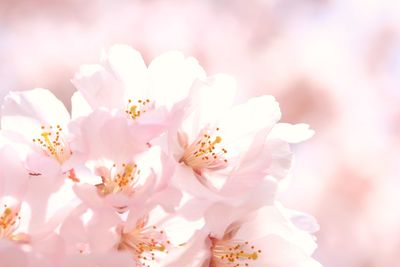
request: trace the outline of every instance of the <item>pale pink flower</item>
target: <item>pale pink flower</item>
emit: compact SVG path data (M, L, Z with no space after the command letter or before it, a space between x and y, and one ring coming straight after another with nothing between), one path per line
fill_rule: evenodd
M101 159L112 160L118 163L129 162L136 155L149 149L149 142L154 138L161 134L163 129L159 124L137 124L132 121L128 120L120 114L113 114L104 110L96 110L86 117L82 117L70 124L70 130L74 137L71 145L76 151L79 159L86 159L97 160Z
M24 200L28 185L28 174L15 151L9 146L1 147L0 154L0 167L1 171L0 188L0 239L4 238L12 241L24 243L30 241L27 235L23 233L19 233L18 230L21 218L19 214L22 202Z
M310 257L316 246L313 238L309 233L298 228L280 205L264 207L255 212L248 212L244 209L233 208L224 204L215 204L208 211L205 217L205 226L194 234L190 240L179 249L174 252L163 266L170 267L177 265L207 267L226 267L247 266L251 267L264 266L280 267L293 266L311 266L316 267L321 265Z
M70 212L63 222L60 228L60 235L63 239L65 243L65 254L60 266L67 267L72 267L101 266L105 267L112 266L135 266L134 260L130 254L121 252L117 250L116 245L119 239L118 235L115 230L116 226L122 221L112 209L95 209L94 211L88 210L85 205L80 205Z
M34 202L30 201L30 195L39 195L38 191L34 192L33 188L29 186L30 182L28 172L19 158L15 150L9 146L5 146L0 149L0 168L2 171L0 177L0 266L50 266L56 264L63 251L63 241L53 232L55 225L54 221L47 224L43 219L41 224L35 224L34 221L40 214L40 205L46 205L46 198L39 198L42 202L38 201ZM39 193L46 194L46 189ZM43 190L48 185L44 184L42 188Z
M168 257L168 250L174 246L169 239L168 233L168 222L172 217L164 213L161 217L158 210L131 210L126 219L121 218L126 216L117 215L112 209L102 207L98 207L91 210L87 210L84 205L76 209L64 222L60 230L60 234L65 239L67 246L67 258L71 258L71 254L75 258L84 261L89 255L95 258L100 255L108 253L114 257L124 257L129 254L130 261L134 262L133 266L157 266L164 258ZM179 232L179 225L172 224Z
M26 163L28 168L32 175L41 175L54 176L60 174L65 174L74 181L76 179L73 172L72 162L70 160L72 152L69 142L69 135L67 127L70 120L70 116L67 110L61 102L48 90L38 88L29 91L17 92L10 92L5 98L2 108L2 113L1 122L3 135L23 149L27 155Z
M86 117L81 118L71 125L71 131L74 136L72 146L77 156L81 161L81 166L76 169L76 174L83 183L75 186L75 193L88 205L103 205L107 203L122 212L132 205L143 205L153 198L157 199L158 194L163 194L162 190L174 190L168 187L172 172L168 158L156 147L151 147L149 142L156 136L160 134L162 127L158 125L146 124L137 124L118 114L114 115L104 110L97 110ZM173 199L180 198L178 191Z
M164 229L158 227L157 223L153 224L149 223L149 216L144 216L129 223L131 227L125 225L121 225L118 230L120 237L118 244L118 250L125 251L131 253L138 266L155 266L164 259L168 255L170 247L172 246ZM131 224L135 221L134 225Z
M183 119L174 131L169 133L169 153L175 158L178 163L175 176L176 182L185 190L195 195L208 194L202 186L225 197L237 197L255 186L266 177L278 181L286 176L291 166L292 156L289 143L302 141L311 136L312 132L306 127L288 126L281 131L282 125L277 123L281 115L278 104L272 96L264 96L253 98L242 104L233 106L236 86L233 79L225 75L217 75L206 80L198 80L193 86L190 96L190 105L182 112L186 112ZM297 129L290 139L285 136L285 131L292 130Z
M1 142L6 144L0 151L0 265L36 267L59 266L65 267L110 266L170 267L175 266L222 267L255 266L292 267L321 266L310 257L316 245L312 233L318 228L313 217L285 209L275 202L276 193L289 173L292 163L291 143L300 142L314 135L307 125L279 123L281 114L278 104L272 96L260 96L235 106L236 83L230 76L219 74L207 78L203 70L194 58L186 58L179 52L166 53L155 59L147 67L139 53L128 46L116 45L104 54L101 65L85 65L72 80L78 90L71 99L72 108L71 116L59 100L47 90L41 89L8 94L2 108L2 122Z
M165 111L170 109L177 103L187 97L190 88L194 80L205 76L204 70L198 64L194 58L186 58L179 52L170 52L163 54L156 58L147 66L139 52L128 46L124 45L114 45L103 55L101 65L83 65L72 81L82 96L75 96L80 99L84 98L88 104L93 109L101 108L106 108L111 110L115 109L126 112L127 116L135 120L139 119L144 120L140 117L147 117L147 119L153 120L152 115L146 115L152 111L156 111L162 116L166 116Z

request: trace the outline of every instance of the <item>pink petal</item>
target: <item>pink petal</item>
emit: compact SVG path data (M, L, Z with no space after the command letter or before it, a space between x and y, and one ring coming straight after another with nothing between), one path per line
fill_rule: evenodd
M251 242L256 247L263 251L259 254L259 258L255 262L255 266L288 267L296 267L300 266L311 267L323 267L319 263L314 260L307 254L297 247L292 243L277 235L270 235L265 237Z
M211 244L206 233L199 231L197 231L187 243L172 250L169 254L162 266L167 267L185 266L198 267L202 267L205 262L209 260L210 256L210 248Z
M199 78L204 78L205 72L194 58L185 58L183 54L179 52L168 52L159 56L152 61L148 67L149 95L154 98L158 106L167 106L167 108L171 108L173 104L177 103L187 96L193 82Z
M0 239L0 267L28 267L28 260L25 253L18 247L10 241L6 239Z
M125 103L124 98L124 90L122 82L118 80L102 66L98 65L82 65L78 73L76 73L72 81L74 85L83 96L92 109L103 107L111 109L124 107Z
M38 173L42 175L50 176L59 175L61 172L61 167L59 163L53 158L49 156L42 153L30 153L27 158L27 159L26 163L29 170L33 173Z
M88 103L85 99L81 92L78 91L74 93L71 98L71 118L74 119L78 119L76 118L83 117L89 115L92 111L92 109Z
M27 188L28 178L28 174L15 150L10 146L6 145L0 149L0 195L5 196L13 196L20 199L25 192Z
M229 143L232 147L233 151L242 151L242 149L248 147L251 143L255 135L260 131L267 129L271 129L281 116L279 105L273 96L262 96L260 97L252 98L246 102L231 109L224 117L219 120L220 131L222 136L226 143Z
M70 116L67 110L61 101L56 98L49 90L38 88L29 91L11 92L5 97L2 113L2 119L9 117L12 117L12 121L6 121L11 123L13 120L13 124L4 123L2 122L2 128L25 134L22 128L23 124L17 125L20 116L30 118L36 121L38 126L43 125L65 125L70 121Z
M297 143L302 142L310 138L315 134L314 130L310 129L309 125L303 123L299 124L279 123L272 129L271 133L271 137L269 138L275 138L283 140L289 143Z
M109 71L115 75L117 79L121 81L125 89L125 93L126 99L131 98L136 100L141 99L146 99L147 75L147 68L143 59L140 53L127 45L120 45L113 45L104 55L102 60L105 66L109 68ZM123 106L119 107L122 108Z

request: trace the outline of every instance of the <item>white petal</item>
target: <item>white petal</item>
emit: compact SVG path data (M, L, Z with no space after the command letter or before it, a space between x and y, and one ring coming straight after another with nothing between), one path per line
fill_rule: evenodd
M235 188L241 192L258 185L260 181L264 180L268 177L275 181L281 180L287 177L292 165L292 153L289 146L285 141L274 139L265 141L265 132L261 132L256 137L246 153L241 153L239 162L235 164L235 168L231 173L225 187L233 189ZM264 136L264 140L257 138Z
M270 130L280 118L281 115L278 103L276 102L274 97L270 96L262 96L260 97L252 98L245 103L237 106L228 111L219 121L217 125L218 125L220 129L219 133L222 138L222 143L224 147L228 152L227 156L229 162L234 162L234 159L250 149L255 140L262 145Z
M253 263L255 267L269 266L274 267L320 267L321 265L310 257L310 255L306 253L299 247L279 235L272 234L267 236L250 242L257 248L261 249L262 252L259 254L259 258Z
M314 233L318 231L319 231L319 226L316 219L312 216L310 214L304 213L299 211L286 209L291 220L294 225L300 229L309 233Z
M213 192L203 184L202 184L194 173L192 169L185 165L181 164L177 164L175 168L175 172L172 178L172 184L179 189L199 198L206 199L210 202L220 200L220 197Z
M91 107L94 109L101 107L110 108L122 108L126 104L124 100L124 88L122 82L119 80L103 67L99 65L82 65L78 73L77 72L72 80L72 82L74 85L82 94Z
M73 120L77 118L89 115L92 111L92 109L88 103L83 96L81 92L75 92L71 98L71 116Z
M291 243L304 253L310 255L316 248L314 237L307 232L301 230L295 226L287 215L284 208L278 202L273 206L265 206L258 210L257 217L253 220L248 222L241 227L237 234L237 238L252 239L256 239L265 236L272 235L276 235Z
M196 59L190 57L186 59L183 54L179 52L167 52L154 59L150 64L148 68L149 80L149 89L152 100L155 100L158 105L166 105L169 109L174 104L187 96L194 80L205 77L205 73L201 66L198 63Z
M8 130L19 133L29 139L40 136L40 125L50 126L61 125L65 125L70 121L70 116L67 110L61 101L56 98L49 90L38 88L33 90L18 92L10 92L5 98L2 110L2 117L1 122L3 130Z
M207 242L207 234L206 234L198 230L192 237L189 241L183 245L176 248L171 251L162 266L167 267L183 266L200 267L204 266L203 264L206 260L210 258L210 246L211 246L210 242Z
M205 80L197 80L193 86L190 97L193 98L196 120L197 124L201 127L206 124L213 123L220 117L230 109L233 104L236 93L237 85L235 79L230 76L221 74L209 77Z
M278 123L275 126L272 130L269 136L269 138L276 138L281 139L289 143L297 143L302 142L310 138L315 134L314 130L310 129L308 124L301 123L301 124Z
M220 121L221 131L226 132L231 139L235 140L239 137L250 134L254 134L263 129L270 128L279 120L281 115L279 106L274 97L265 95L260 97L252 98L245 103L237 106L227 112L227 113Z
M125 45L114 45L109 49L108 53L104 55L104 60L106 60L111 70L119 80L121 80L126 91L126 99L131 98L136 100L145 98L147 94L147 68L143 59L140 53L129 46Z
M0 176L0 196L14 196L18 198L26 191L28 180L28 174L18 156L15 150L10 146L4 146L0 151L0 167L1 171Z

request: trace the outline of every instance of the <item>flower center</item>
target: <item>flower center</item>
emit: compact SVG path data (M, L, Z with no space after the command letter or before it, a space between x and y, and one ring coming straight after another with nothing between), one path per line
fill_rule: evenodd
M232 267L247 266L251 266L251 262L256 261L261 253L261 250L257 250L254 246L249 244L250 243L246 241L236 240L219 240L211 238L212 244L213 244L211 248L212 256L211 263L210 267Z
M100 170L103 183L97 186L99 190L102 195L106 195L119 192L124 192L129 194L133 193L139 177L140 173L140 169L138 169L136 164L130 163L126 164L124 163L119 166L118 167L115 163L112 167L108 172L102 171Z
M170 243L165 234L163 230L158 230L156 226L146 226L147 222L146 217L138 222L135 228L131 232L127 233L122 233L120 242L118 246L118 250L125 250L129 251L133 254L139 265L138 266L142 267L151 266L150 263L156 261L157 254L164 253L168 253L167 247L169 247Z
M42 131L40 137L32 140L33 142L39 144L47 153L49 155L53 157L61 164L65 162L65 161L69 159L72 153L70 149L68 144L64 138L64 136L62 133L63 130L60 125L55 126L57 127L49 126L50 127L41 126Z
M203 168L210 169L219 169L224 168L227 164L228 160L225 158L227 151L225 148L221 147L222 137L217 134L219 127L214 130L205 129L201 132L196 140L190 145L185 147L185 151L180 161L193 168L196 172L200 172Z
M6 206L8 205L4 205L4 209L0 217L0 239L5 238L6 238L13 241L20 242L25 242L29 241L27 235L23 234L15 234L15 232L19 226L19 222L21 218L18 213L19 212L15 212L10 208Z
M136 101L133 101L132 99L128 99L128 104L125 110L125 111L129 116L130 118L135 119L139 118L139 117L153 107L150 100L149 99L143 100L140 99Z

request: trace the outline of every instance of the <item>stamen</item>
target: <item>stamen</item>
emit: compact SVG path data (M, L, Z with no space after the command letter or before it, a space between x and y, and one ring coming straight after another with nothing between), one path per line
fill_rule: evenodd
M213 244L211 249L212 253L211 266L214 267L230 267L251 266L251 262L256 261L259 257L261 250L257 250L254 246L250 244L246 241L236 240L219 240L212 238L210 238Z
M168 248L171 242L167 238L163 230L158 230L156 226L146 226L147 222L147 219L142 219L131 232L127 233L123 233L121 236L121 240L118 247L119 250L126 250L132 253L137 261L139 265L137 265L143 267L152 266L151 264L157 261L157 254L162 253L168 253Z
M140 99L135 102L131 99L129 99L128 102L128 104L125 110L125 111L129 116L130 118L135 119L139 118L142 114L146 112L150 109L152 108L151 101L148 99L144 100Z
M21 218L18 213L19 212L14 212L11 208L6 205L4 205L4 209L1 216L0 217L0 239L2 238L6 238L13 241L22 242L26 242L27 240L27 236L23 234L15 234L16 230L18 229Z
M130 163L126 164L124 163L119 166L118 167L115 163L110 170L109 174L104 174L101 176L103 183L98 186L102 195L106 195L119 192L133 193L136 185L139 179L140 171L136 164Z
M186 147L184 154L180 161L193 168L197 172L201 172L201 169L219 169L223 168L227 165L228 161L226 158L227 150L219 145L222 143L222 137L216 134L219 129L217 127L214 131L207 129L203 130L199 135L199 136L191 145Z
M32 141L40 146L45 150L47 154L53 157L61 164L65 162L65 161L69 159L72 153L67 142L65 140L62 132L63 130L60 125L56 125L56 127L50 126L46 128L45 126L41 126L42 132L40 137L32 140Z

